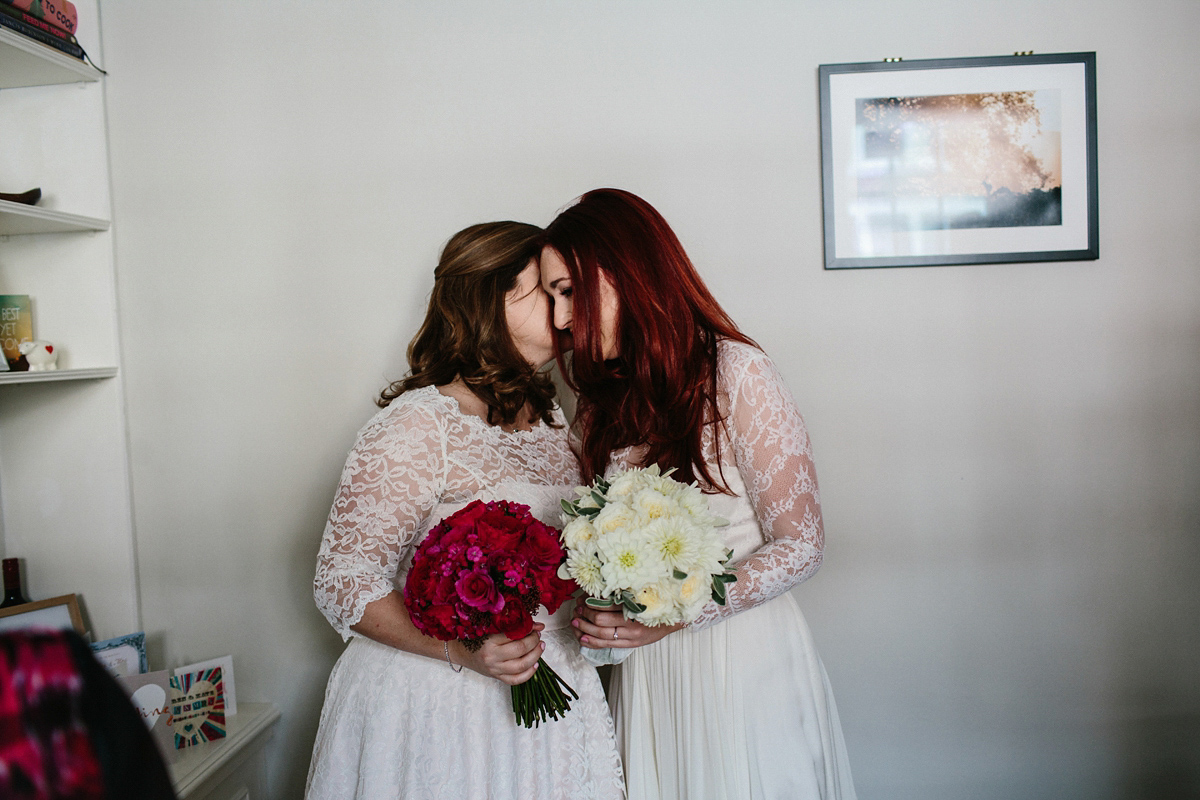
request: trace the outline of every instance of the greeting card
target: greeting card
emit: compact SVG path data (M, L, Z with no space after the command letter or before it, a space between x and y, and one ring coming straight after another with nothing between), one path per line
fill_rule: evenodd
M123 686L165 757L175 749L175 737L171 725L171 692L169 671L163 670L119 677L118 680Z
M170 682L172 690L171 707L171 722L174 733L174 744L177 749L225 737L226 733L225 708L222 668L215 667L171 677Z
M177 676L187 673L192 673L216 667L221 667L226 717L234 717L237 713L237 705L232 656L224 656L179 667L174 670L173 674Z

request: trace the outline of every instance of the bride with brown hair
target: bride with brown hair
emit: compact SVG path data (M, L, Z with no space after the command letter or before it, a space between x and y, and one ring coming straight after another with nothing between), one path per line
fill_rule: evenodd
M381 410L360 432L346 463L320 547L314 587L317 606L349 644L330 675L305 793L310 800L398 798L622 798L623 782L609 714L595 669L583 659L570 629L570 603L551 616L540 610L532 633L516 642L495 633L474 653L459 642L443 643L416 630L404 605L402 592L415 548L434 524L475 500L507 500L528 505L541 521L556 526L560 502L579 481L579 470L549 378L537 369L555 357L547 297L539 286L537 258L542 230L529 224L498 222L471 226L452 237L442 251L425 321L408 349L411 374L382 391ZM529 730L516 725L509 688L531 678L541 655L579 695L564 718Z

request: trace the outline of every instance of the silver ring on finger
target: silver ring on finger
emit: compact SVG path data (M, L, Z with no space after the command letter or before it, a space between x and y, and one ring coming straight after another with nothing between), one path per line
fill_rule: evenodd
M619 632L617 628L614 628L613 640L614 639L615 640L619 639Z

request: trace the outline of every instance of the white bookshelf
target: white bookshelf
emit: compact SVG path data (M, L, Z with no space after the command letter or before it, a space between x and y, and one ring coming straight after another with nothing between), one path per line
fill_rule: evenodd
M45 372L0 372L0 547L4 556L24 559L28 593L35 599L73 593L82 596L96 638L104 639L138 629L128 450L120 353L103 74L89 65L5 28L0 33L0 192L17 193L39 186L43 191L39 206L0 201L0 294L28 295L32 302L34 337L51 342L59 355L56 370ZM83 45L102 62L98 0L75 0Z
M0 236L91 231L106 231L110 226L109 220L68 213L10 201L0 200Z
M92 380L116 377L119 370L115 367L98 367L94 368L68 369L37 372L0 372L0 385L9 384L36 383L76 380Z
M0 251L0 263L8 267L9 277L0 288L0 293L47 295L41 302L51 320L56 310L62 315L75 317L66 307L86 306L94 299L88 293L96 281L75 281L68 277L42 277L48 273L53 275L62 263L95 274L96 270L111 270L111 255L105 264L92 264L91 254L80 254L78 248L65 247L53 237L17 245L6 237L107 232L111 226L110 220L41 206L0 200ZM76 102L78 97L49 89L59 85L97 83L103 75L90 65L7 28L0 28L0 99L15 90L23 96L12 118L28 120L26 130L63 140L62 130L44 131L45 124L59 125L65 118L60 109L78 105L85 116L93 116L92 104ZM0 372L0 385L41 383L114 377L117 371L115 350L97 359L94 355L85 356L82 364L72 357L93 328L68 329L77 341L58 341L62 327L47 335L35 310L34 330L37 337L49 339L60 348L59 370L44 373ZM84 196L94 200L95 186L80 192L67 185L65 204ZM103 131L103 120L90 120L91 125L81 127L77 135L86 136L88 129ZM77 150L66 148L68 162L80 157ZM62 183L62 174L47 179L53 184ZM94 164L84 164L82 172L96 171ZM109 319L101 328L115 328L115 319ZM43 165L52 174L57 163ZM59 155L55 147L48 145L54 159ZM31 175L29 185L42 182ZM107 338L110 332L103 329L99 338ZM19 143L22 137L10 134L11 139ZM112 250L107 241L98 248ZM6 186L5 191L18 191L14 186ZM64 188L54 184L52 191ZM99 189L106 195L106 185ZM70 286L82 287L72 292Z
M98 81L102 75L99 71L87 64L55 49L6 28L0 28L0 89L61 84L85 81Z

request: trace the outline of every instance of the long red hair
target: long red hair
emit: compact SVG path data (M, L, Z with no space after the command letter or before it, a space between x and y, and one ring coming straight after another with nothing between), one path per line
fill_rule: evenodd
M579 395L575 419L581 438L581 459L585 481L604 473L612 451L628 446L645 445L648 449L642 465L676 469L675 477L687 482L698 480L708 490L729 491L706 464L702 446L703 427L721 422L717 401L717 341L723 338L758 346L740 330L712 296L665 219L646 201L628 191L596 188L564 211L545 229L544 242L562 255L572 281L574 354L569 370L564 365L561 349L557 357L567 381ZM601 271L607 275L619 301L616 336L618 357L604 360L600 324Z

